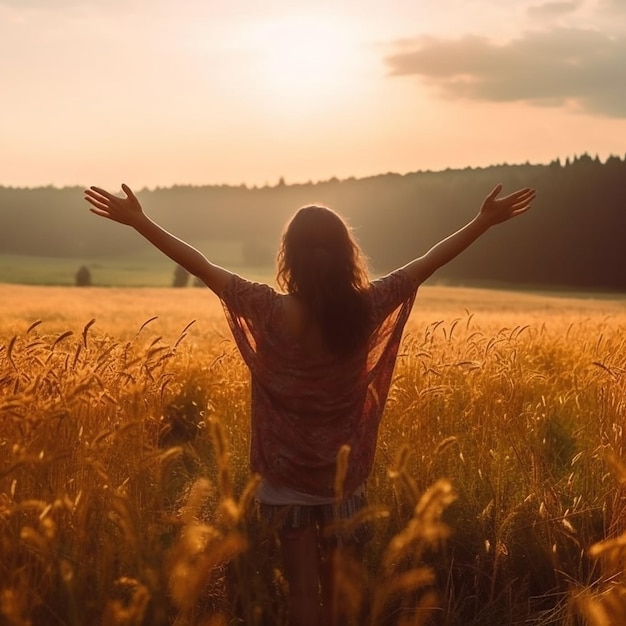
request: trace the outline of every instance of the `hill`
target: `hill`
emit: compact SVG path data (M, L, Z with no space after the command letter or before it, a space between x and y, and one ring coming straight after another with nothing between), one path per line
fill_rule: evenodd
M626 249L623 244L626 233L626 160L612 156L605 162L583 155L563 164L557 160L547 165L498 165L486 168L393 174L293 185L280 184L258 188L222 186L183 186L140 190L138 194L148 213L168 229L198 246L216 241L217 259L210 246L201 248L207 255L220 263L218 242L227 242L231 251L234 244L241 252L225 261L246 266L270 264L285 222L300 205L318 203L332 207L349 219L376 272L385 272L424 252L439 239L464 224L474 214L486 194L500 181L508 191L525 185L537 188L538 196L533 210L514 224L503 224L438 273L437 280L473 283L510 283L626 291ZM50 257L97 258L143 254L148 246L131 230L95 218L86 210L81 187L20 189L0 187L0 253Z

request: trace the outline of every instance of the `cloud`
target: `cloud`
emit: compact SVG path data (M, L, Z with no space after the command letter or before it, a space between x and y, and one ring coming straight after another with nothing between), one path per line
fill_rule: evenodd
M531 18L542 20L556 18L573 13L582 6L582 0L562 0L560 1L552 1L537 5L534 5L528 8L528 13Z
M598 8L600 11L604 11L617 14L622 14L626 13L626 3L622 0L598 0Z
M109 12L126 11L140 2L137 0L107 0L107 3L100 0L0 0L0 9L5 9L14 14L55 14L69 12L100 12L104 13Z
M415 76L437 89L441 96L450 99L465 99L496 102L525 102L540 106L557 106L572 105L584 112L596 115L614 117L626 117L626 81L623 76L626 65L626 35L612 37L598 31L562 28L549 32L530 32L519 38L504 44L496 43L484 37L468 36L456 40L422 37L409 41L398 42L398 51L386 57L385 62L392 76Z
M23 10L45 10L51 12L64 9L86 6L97 4L92 0L0 0L0 7L6 7L10 9Z

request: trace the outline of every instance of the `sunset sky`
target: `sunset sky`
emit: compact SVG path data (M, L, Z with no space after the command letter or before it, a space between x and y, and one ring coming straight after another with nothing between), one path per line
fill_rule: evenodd
M0 186L19 186L95 184L117 188L123 180L135 188L189 184L274 184L281 176L289 183L368 175L507 163L543 163L585 152L602 157L626 154L626 0L263 0L0 0Z

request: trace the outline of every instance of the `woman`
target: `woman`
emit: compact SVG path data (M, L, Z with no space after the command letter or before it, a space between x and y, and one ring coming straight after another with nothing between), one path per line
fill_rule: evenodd
M361 253L344 221L329 208L314 206L302 207L287 225L278 255L278 283L284 294L265 284L252 283L208 261L202 254L149 220L131 189L122 184L123 199L95 186L85 192L93 213L133 227L152 244L207 285L221 299L235 341L251 373L251 469L262 477L257 496L263 517L278 526L285 573L290 588L289 623L300 626L331 623L332 573L332 551L339 541L359 542L360 536L328 538L327 527L337 520L347 519L364 506L365 483L372 467L378 430L402 334L419 285L493 226L526 212L535 196L534 189L522 189L500 199L500 184L485 199L475 219L421 256L378 281L369 282ZM347 460L338 473L338 455Z

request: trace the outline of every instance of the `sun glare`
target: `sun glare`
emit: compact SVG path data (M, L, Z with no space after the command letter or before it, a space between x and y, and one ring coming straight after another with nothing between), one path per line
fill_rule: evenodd
M349 87L358 56L356 33L349 31L344 23L302 17L255 23L249 30L249 40L255 54L257 73L260 88L268 94L272 100L278 100L316 103L331 96L336 99Z

